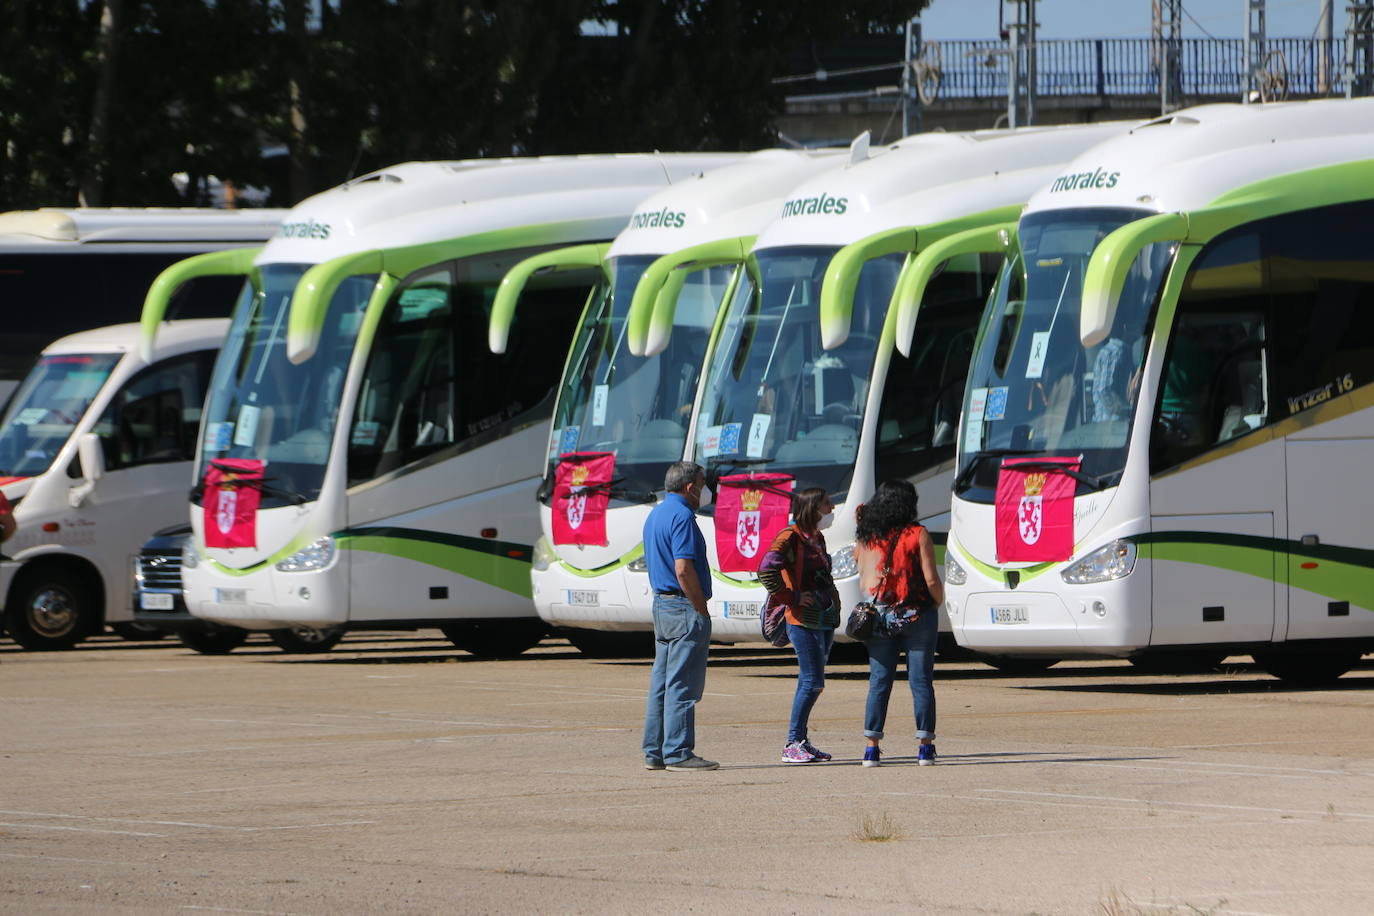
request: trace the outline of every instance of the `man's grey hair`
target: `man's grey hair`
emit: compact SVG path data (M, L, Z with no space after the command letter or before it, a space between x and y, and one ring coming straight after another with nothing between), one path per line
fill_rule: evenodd
M704 474L703 468L695 462L684 460L670 465L665 475L664 487L667 492L680 493L696 481L698 476Z

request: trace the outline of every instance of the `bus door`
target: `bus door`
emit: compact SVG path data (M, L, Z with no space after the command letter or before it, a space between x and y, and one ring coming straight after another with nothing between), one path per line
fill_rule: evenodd
M496 285L510 264L478 259L429 267L406 280L384 310L368 357L349 430L348 467L348 528L354 540L350 570L351 619L364 620L532 615L529 575L533 546L540 529L534 495L542 472L554 391L571 334L588 286L543 294L557 301L529 303L530 321L516 324L504 355L489 352L486 331Z
M1280 556L1276 549L1276 519L1283 520L1285 479L1283 445L1258 432L1271 420L1269 311L1255 232L1219 236L1193 262L1181 293L1161 375L1151 435L1152 645L1267 642L1284 628L1275 611L1282 606L1278 577Z

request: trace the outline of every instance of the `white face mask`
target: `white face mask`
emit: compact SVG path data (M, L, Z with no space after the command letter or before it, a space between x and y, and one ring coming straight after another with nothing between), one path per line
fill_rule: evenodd
M700 493L700 498L698 508L709 506L713 500L713 493L709 488L703 487Z
M822 529L830 527L833 523L835 518L834 511L825 514L821 517L818 524L818 528Z

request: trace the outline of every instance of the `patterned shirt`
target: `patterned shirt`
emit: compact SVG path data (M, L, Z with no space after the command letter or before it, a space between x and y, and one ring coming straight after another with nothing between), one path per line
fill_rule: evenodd
M831 563L823 535L818 532L814 539L808 538L793 525L780 531L761 561L758 570L759 579L768 591L770 604L786 606L785 616L789 623L811 629L833 629L839 626L839 601L831 573ZM796 581L800 555L800 584Z

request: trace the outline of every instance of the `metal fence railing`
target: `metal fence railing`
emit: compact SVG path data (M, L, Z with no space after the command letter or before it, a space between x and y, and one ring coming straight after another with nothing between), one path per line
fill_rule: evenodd
M1036 94L1041 97L1067 96L1136 97L1160 95L1160 66L1165 46L1152 39L1116 39L1039 40L1036 44ZM1270 38L1265 44L1264 65L1288 99L1344 94L1344 42L1299 38ZM924 60L937 63L940 73L938 97L942 99L1006 98L1008 71L1007 43L980 41L937 41L935 52L925 51ZM1184 39L1179 42L1180 90L1185 99L1239 99L1244 85L1244 42L1240 39ZM1323 72L1329 88L1322 91Z

